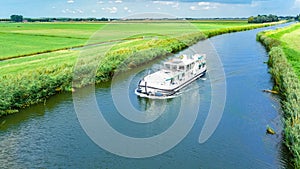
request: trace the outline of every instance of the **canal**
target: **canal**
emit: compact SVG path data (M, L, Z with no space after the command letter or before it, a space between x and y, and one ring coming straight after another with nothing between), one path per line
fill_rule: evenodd
M111 82L107 82L96 86L95 90L87 88L79 92L77 99L88 115L88 111L93 111L89 105L94 92L99 109L108 123L115 131L132 138L146 138L154 136L159 137L161 133L168 133L174 124L186 126L186 131L179 130L176 137L179 141L167 150L158 152L143 158L130 158L130 153L124 156L117 152L112 152L107 148L98 146L97 141L90 139L78 119L78 109L74 108L73 96L70 92L51 97L45 104L39 104L23 110L17 114L6 117L0 119L0 168L129 168L242 168L289 168L289 155L283 144L283 139L281 134L283 127L281 120L282 113L278 97L261 91L265 89L271 89L273 85L266 63L268 59L267 51L256 39L256 34L262 30L286 26L287 24L247 31L220 35L198 43L190 48L177 54L192 54L199 51L207 55L208 69L207 75L190 85L188 89L182 90L182 96L167 100L150 100L143 98L139 98L134 94L134 90L139 80L150 71L158 70L164 60L160 60L119 76ZM212 102L213 85L225 81L226 98L224 104L224 112L221 106L220 122L216 119L217 125L211 136L203 142L199 141L199 137L211 109ZM104 128L96 128L99 138L104 137L113 144L118 144L125 150L131 151L130 146L115 138L109 138ZM141 117L144 123L126 119L135 110L134 114L148 110ZM225 79L211 74L216 69L224 70ZM266 126L271 126L279 134L273 135L266 134ZM209 56L215 55L220 59L222 66L216 65ZM169 140L161 139L152 144L167 145ZM177 124L177 121L182 112L186 119ZM192 107L185 106L184 104L193 105ZM154 153L157 147L153 146ZM216 97L222 97L216 93Z

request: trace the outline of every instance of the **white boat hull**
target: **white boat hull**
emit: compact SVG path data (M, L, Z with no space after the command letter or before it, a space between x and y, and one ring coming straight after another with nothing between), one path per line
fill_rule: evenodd
M140 97L154 99L168 99L177 97L180 90L187 86L198 79L204 76L206 72L206 69L205 71L200 73L193 78L189 80L181 85L174 88L175 89L167 90L153 88L149 87L146 86L149 92L150 89L151 93L147 92L146 92L147 90L139 90L139 88L145 88L144 86L139 86L139 87L135 89L135 94L139 96ZM162 94L163 95L156 95L154 94L158 92Z

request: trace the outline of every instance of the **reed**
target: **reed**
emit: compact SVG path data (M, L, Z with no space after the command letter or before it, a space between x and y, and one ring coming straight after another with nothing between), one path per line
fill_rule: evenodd
M284 113L284 129L285 143L286 145L293 155L294 159L293 160L295 168L300 168L300 117L300 86L299 77L296 75L295 70L288 60L289 56L292 53L286 51L286 45L289 45L277 39L270 37L271 33L273 34L275 32L262 32L257 35L257 39L269 50L269 59L268 63L270 67L270 72L272 75L274 82L274 90L277 90L281 95L281 100L282 106ZM277 32L281 32L278 29ZM276 35L272 35L273 37Z

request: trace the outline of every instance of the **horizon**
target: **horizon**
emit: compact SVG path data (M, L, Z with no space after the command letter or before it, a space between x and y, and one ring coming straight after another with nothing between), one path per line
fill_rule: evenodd
M168 0L155 1L151 0L132 0L128 1L118 0L91 0L87 1L81 0L55 0L49 1L27 0L21 2L17 0L0 2L0 6L5 7L0 12L0 18L9 18L12 14L22 15L26 18L120 18L126 18L134 16L142 16L142 18L150 18L143 15L147 14L151 14L159 16L163 15L172 17L173 18L246 18L250 16L255 16L259 14L264 15L273 14L279 16L294 16L300 13L300 0L250 0L235 0L231 1L227 0L207 0L203 1L187 0L172 1Z
M252 16L244 17L221 17L201 18L191 17L173 18L146 18L148 17L142 18L115 18L97 17L29 17L23 16L23 19L61 19L67 18L70 19L91 19L89 18L102 19L119 20L155 20L184 20L182 19L191 20L247 20L247 19ZM295 16L289 15L291 16L285 15L287 16L278 16L276 17L282 18L295 17L296 15ZM264 15L266 16L270 14L258 14L252 17L254 17L259 16L257 15L264 16ZM10 17L6 17L8 18L0 18L1 19L10 19ZM14 15L19 15L17 14L11 14Z

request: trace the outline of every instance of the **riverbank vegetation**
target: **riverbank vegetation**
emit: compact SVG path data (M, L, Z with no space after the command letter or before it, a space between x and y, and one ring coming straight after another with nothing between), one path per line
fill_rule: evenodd
M300 45L300 24L295 24L289 27L280 29L274 31L270 31L262 32L257 35L258 40L262 42L270 52L269 55L269 59L270 73L272 74L274 81L274 89L280 93L282 100L282 105L284 113L284 121L285 127L284 132L285 138L285 142L294 157L294 162L295 168L300 168L300 101Z
M0 64L0 116L18 112L19 109L27 107L32 104L43 102L50 96L63 91L73 91L77 88L96 82L100 82L108 80L118 71L122 71L136 67L149 61L157 58L170 55L196 43L200 40L220 34L252 29L272 25L270 24L248 24L247 21L220 21L216 22L208 21L178 22L129 22L121 21L108 24L104 23L1 23L0 26L1 41L8 42L0 50L2 60Z

